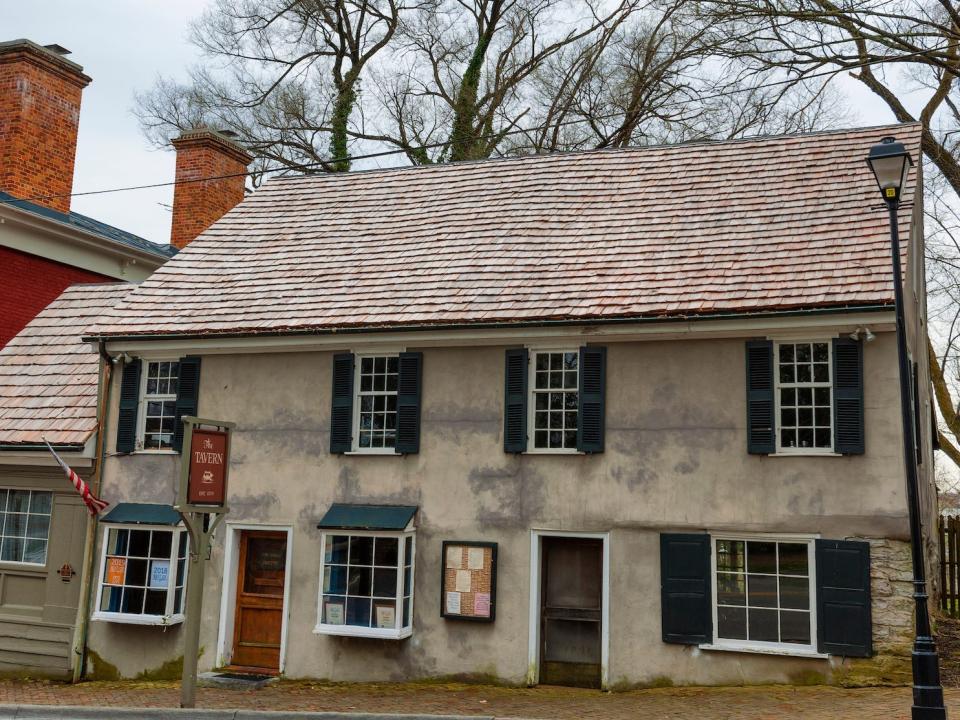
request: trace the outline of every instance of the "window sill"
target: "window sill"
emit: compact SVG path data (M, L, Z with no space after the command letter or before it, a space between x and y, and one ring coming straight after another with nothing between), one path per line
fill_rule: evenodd
M780 451L768 454L767 457L844 457L843 453L838 453L831 451L820 450L802 451Z
M139 449L134 451L129 455L181 455L178 451L170 449L171 450L163 449Z
M412 627L397 629L370 628L358 626L340 625L317 624L313 630L314 634L372 638L375 639L388 639L397 640L406 638L412 635Z
M97 611L91 616L91 620L125 624L155 626L170 626L179 624L185 621L185 616L182 614L176 614L169 616L139 615Z
M360 450L353 450L342 453L343 455L354 456L381 456L392 457L401 456L405 453L401 453L394 451Z
M526 450L521 453L523 455L586 455L587 453L574 449L534 449L532 450Z
M700 644L698 649L709 651L719 651L773 655L819 659L829 659L830 655L810 649L775 646L766 647L757 645L711 644Z

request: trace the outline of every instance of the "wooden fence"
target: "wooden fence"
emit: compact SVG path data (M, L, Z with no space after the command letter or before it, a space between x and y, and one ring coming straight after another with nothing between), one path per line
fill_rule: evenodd
M944 517L939 517L940 557L940 600L941 610L946 614L955 618L960 618L960 517Z

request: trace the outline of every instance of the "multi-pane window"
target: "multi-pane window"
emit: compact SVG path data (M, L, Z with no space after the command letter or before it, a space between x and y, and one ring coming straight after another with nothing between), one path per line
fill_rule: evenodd
M324 535L324 560L321 572L321 588L318 631L330 634L359 635L399 638L410 634L412 621L414 538L412 534L329 534Z
M714 538L716 638L718 643L773 643L812 648L814 635L811 609L812 587L812 543L808 541L787 541Z
M358 363L357 378L358 397L356 419L357 424L356 441L358 450L376 449L381 450L392 450L396 445L398 368L398 355L389 356L361 356Z
M42 565L46 564L48 538L52 505L52 493L44 491L1 489L0 494L0 526L2 533L0 540L0 561Z
M107 620L153 624L163 624L182 620L186 577L187 533L178 529L147 529L135 526L105 526L104 545L97 618Z
M576 450L577 444L578 407L579 401L579 353L575 351L543 351L531 353L534 372L531 387L531 407L534 449Z
M171 449L175 432L176 412L176 403L179 373L179 362L174 361L146 362L146 370L143 382L143 404L142 449Z
M806 449L829 450L833 448L832 427L832 399L830 342L805 342L801 343L779 343L777 353L777 370L779 413L779 449Z

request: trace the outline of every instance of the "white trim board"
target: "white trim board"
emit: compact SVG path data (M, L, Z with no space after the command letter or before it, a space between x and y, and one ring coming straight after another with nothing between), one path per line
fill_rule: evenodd
M539 685L540 657L540 600L541 538L548 537L590 538L602 540L602 587L601 610L601 689L608 690L609 680L610 611L610 532L573 532L531 529L529 603L528 668L526 681L529 686Z
M280 655L279 660L279 673L283 675L288 641L290 602L290 586L292 571L293 525L287 524L263 524L226 521L226 532L224 542L225 549L221 591L216 659L216 667L223 667L230 664L233 649L232 645L236 607L236 587L238 574L239 548L241 531L285 532L287 539L285 566Z
M760 337L786 332L803 331L809 334L848 333L857 327L869 326L874 333L895 330L894 312L842 312L835 314L663 322L571 325L565 326L492 328L474 327L438 330L424 330L284 335L270 335L243 337L178 338L109 340L105 347L110 354L128 353L136 355L149 352L220 354L294 352L315 350L365 352L366 348L403 347L485 346L510 344L571 345L578 347L586 342L626 342L642 340L706 339Z

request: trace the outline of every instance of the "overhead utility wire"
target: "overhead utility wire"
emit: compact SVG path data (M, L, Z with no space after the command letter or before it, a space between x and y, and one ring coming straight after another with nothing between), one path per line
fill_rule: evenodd
M753 92L783 85L788 85L820 77L825 77L856 69L861 69L877 64L901 60L915 56L925 55L949 48L949 44L891 58L883 58L850 65L837 69L811 74L796 78L776 81L752 87L739 88L700 97L699 100L709 100L722 98L745 92ZM0 199L0 205L11 205L21 202L33 202L70 197L77 197L156 188L248 176L254 172L246 171L198 178L80 192L35 196L23 198ZM422 150L433 149L447 145L448 141L439 142L357 155L350 155L314 162L265 168L256 172L263 174L284 171L309 169L341 162L372 159ZM529 133L539 130L587 122L587 118L577 118L555 123L478 136L478 140ZM603 120L619 117L624 113L613 113L596 117L592 120Z

